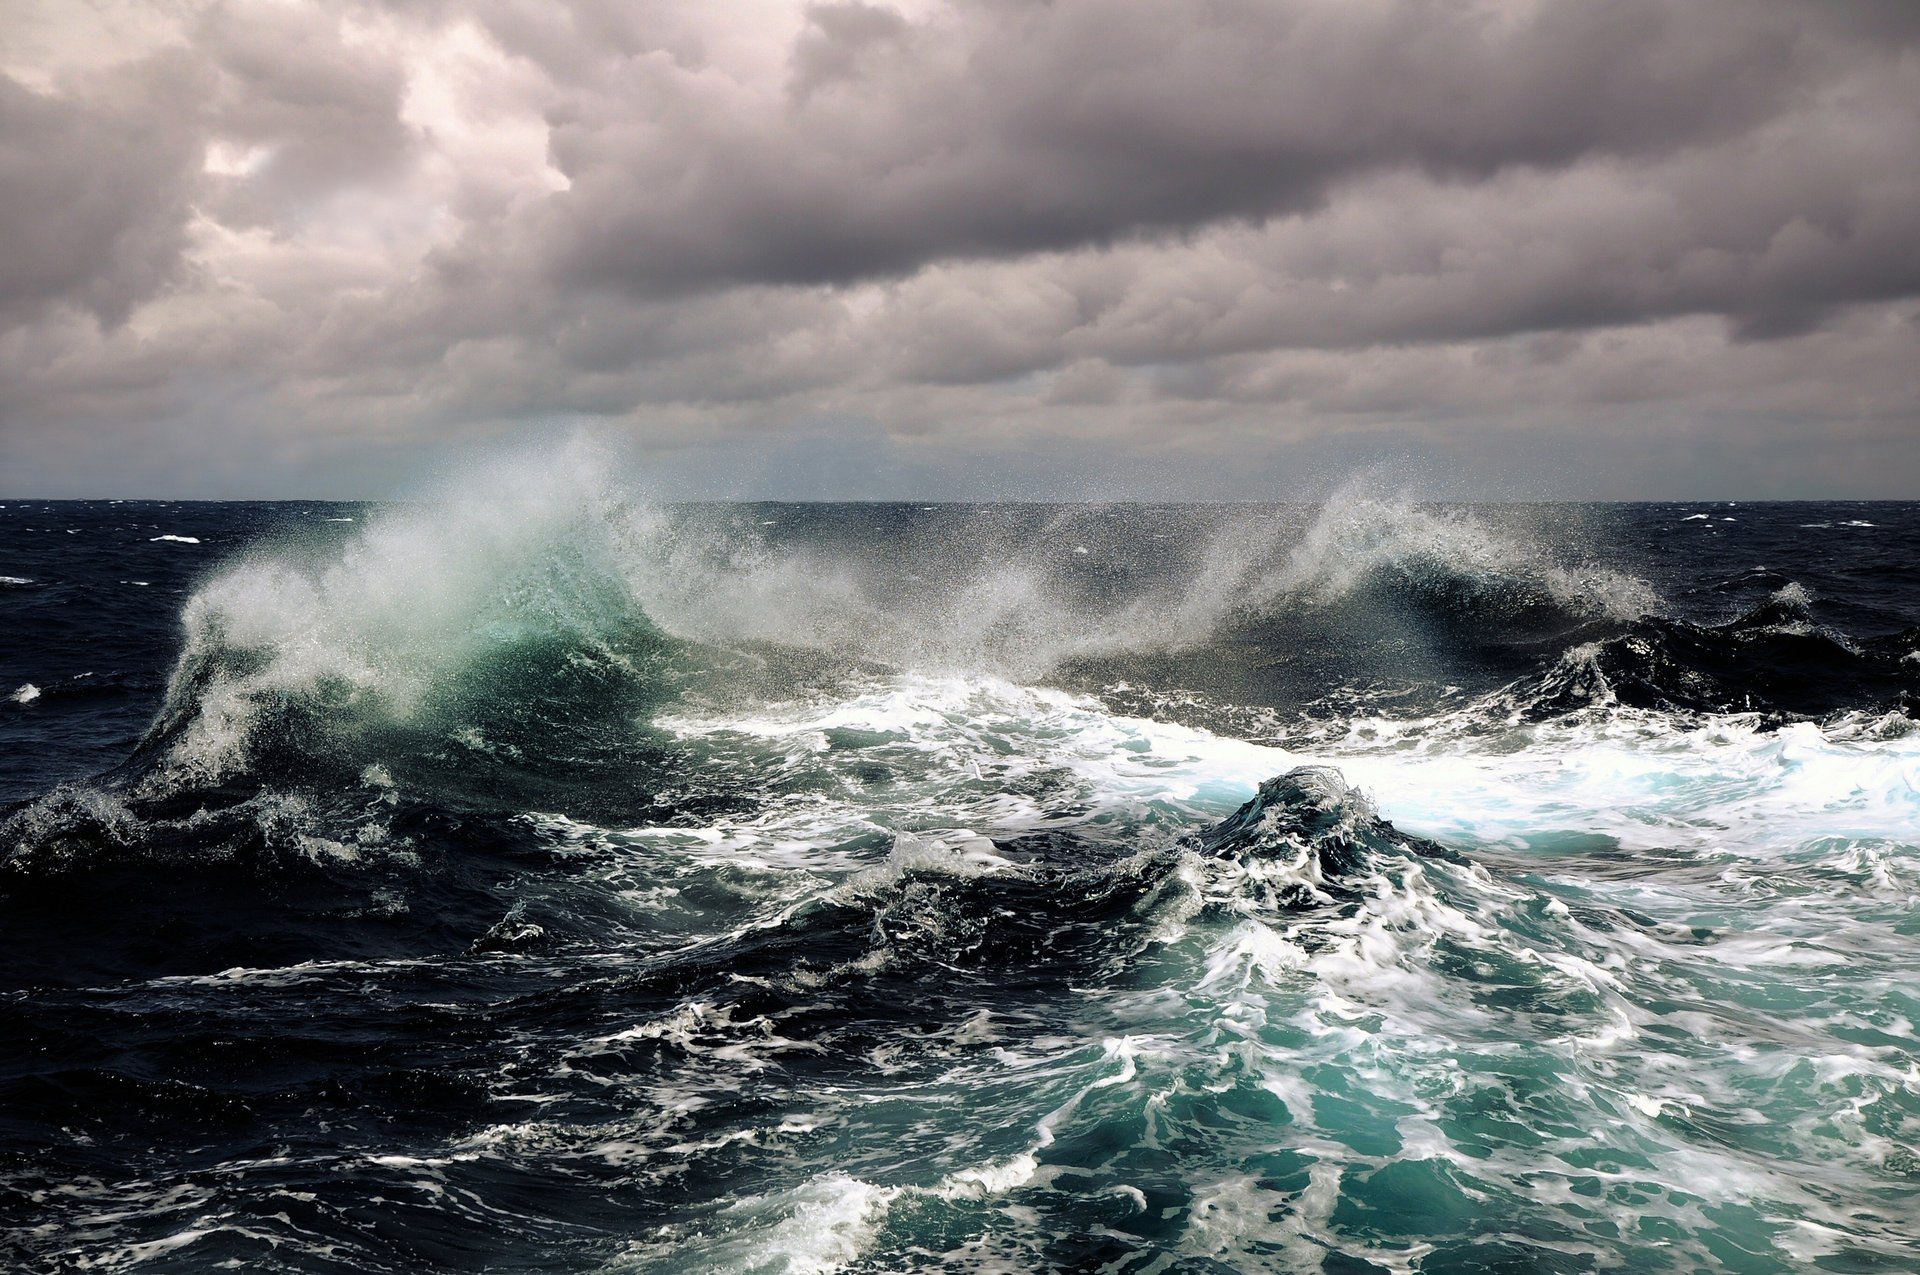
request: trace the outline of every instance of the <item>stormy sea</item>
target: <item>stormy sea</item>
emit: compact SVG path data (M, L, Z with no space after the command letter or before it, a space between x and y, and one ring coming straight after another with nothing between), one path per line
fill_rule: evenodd
M1915 1271L1920 1257L1920 504L1441 505L1358 481L1311 505L670 503L564 459L481 469L417 501L385 504L4 501L0 533L0 1265L11 1271L591 1272Z

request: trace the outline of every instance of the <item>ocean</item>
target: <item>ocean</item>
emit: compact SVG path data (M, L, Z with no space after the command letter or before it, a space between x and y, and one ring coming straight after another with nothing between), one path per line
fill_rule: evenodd
M1315 505L661 504L577 465L483 471L417 503L3 502L0 532L0 1263L16 1271L607 1272L1914 1271L1920 1248L1920 504L1432 505L1356 482Z

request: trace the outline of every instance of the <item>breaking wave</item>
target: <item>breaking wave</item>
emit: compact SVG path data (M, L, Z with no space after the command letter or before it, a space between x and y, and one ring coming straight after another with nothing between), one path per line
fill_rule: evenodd
M1660 597L1646 581L1571 553L1558 552L1539 540L1496 527L1469 511L1416 506L1403 498L1382 496L1363 479L1349 482L1326 501L1279 571L1265 577L1253 592L1264 601L1307 600L1326 605L1364 591L1383 589L1403 597L1472 616L1479 624L1543 613L1559 618L1630 620L1662 609Z
M619 490L605 456L580 445L540 467L517 460L473 475L424 503L385 509L348 534L258 548L199 588L184 609L183 651L149 745L159 785L216 782L255 760L264 725L356 768L381 758L372 743L400 734L486 734L484 718L579 710L586 698L643 710L654 690L704 666L747 680L742 654L789 677L800 652L833 657L809 673L876 667L1044 679L1078 663L1110 673L1135 657L1201 653L1223 637L1300 651L1330 644L1364 664L1353 631L1370 626L1381 663L1406 659L1404 632L1437 616L1476 628L1472 642L1530 639L1654 611L1660 600L1642 580L1565 555L1467 513L1429 510L1350 486L1302 523L1269 512L1075 508L1038 515L1022 506L968 511L905 527L886 555L824 542L774 545L730 510L665 509Z
M248 763L263 726L306 733L315 748L330 752L367 736L407 729L461 730L463 713L496 709L579 682L594 687L644 680L660 639L633 594L618 533L625 510L577 470L556 469L532 475L516 467L492 472L450 499L385 511L344 543L284 544L257 551L196 590L183 612L183 650L152 737L161 750L161 781L211 783Z

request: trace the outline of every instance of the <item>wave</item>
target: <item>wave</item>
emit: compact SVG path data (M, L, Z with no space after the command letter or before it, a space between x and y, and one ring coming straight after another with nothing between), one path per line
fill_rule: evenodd
M1755 1197L1892 1241L1896 1228L1843 1222L1826 1184L1779 1171L1778 1143L1752 1148L1725 1138L1717 1113L1750 1109L1749 1072L1727 1061L1777 1026L1777 980L1834 968L1837 948L1877 934L1836 935L1829 909L1860 877L1825 879L1808 864L1751 865L1758 890L1791 872L1821 892L1791 933L1741 932L1726 853L1704 843L1697 878L1676 872L1651 888L1646 863L1610 865L1606 853L1518 856L1497 874L1392 826L1337 771L1317 766L1280 773L1230 816L1170 844L1127 855L1096 840L899 836L882 865L762 903L753 921L650 967L643 986L669 1000L637 1024L612 1030L570 1061L595 1076L659 1078L644 1111L685 1100L672 1078L696 1075L780 1116L796 1092L847 1096L809 1109L809 1129L867 1130L860 1156L789 1190L694 1194L674 1224L631 1246L613 1270L669 1270L688 1259L751 1262L798 1244L833 1268L868 1260L899 1266L902 1247L928 1234L976 1234L981 1212L1015 1202L1030 1224L1000 1233L1031 1248L998 1255L1007 1269L1070 1264L1075 1220L1152 1217L1165 1200L1180 1201L1178 1246L1240 1270L1293 1246L1311 1264L1355 1221L1398 1234L1429 1221L1435 1198L1471 1229L1563 1226L1557 1194L1526 1191L1546 1153L1582 1159L1628 1147L1662 1177L1689 1167L1693 1195ZM524 1146L620 1146L628 1163L702 1182L727 1180L731 1145L696 1128L502 1128L495 1136ZM1325 1161L1327 1210L1231 1210L1234 1184L1274 1173L1274 1144L1306 1127ZM1685 1199L1653 1201L1691 1265L1721 1239ZM1890 1038L1857 1063L1875 1093L1899 1093L1904 1061ZM1707 1002L1722 1033L1705 1044L1713 1075L1672 1042L1692 1040ZM1462 1059L1478 1074L1522 1078L1511 1092L1460 1086ZM1832 1113L1859 1099L1844 1082L1803 1101ZM942 1124L928 1094L960 1093L964 1117ZM1848 1146L1844 1170L1852 1183L1874 1180L1875 1166ZM904 1142L884 1113L905 1110L919 1123ZM595 1006L609 994L593 988L561 1003ZM1492 1129L1478 1120L1492 1100L1504 1114ZM1886 892L1891 920L1904 896L1898 880ZM1760 966L1751 1000L1741 984L1747 966ZM768 1134L778 1152L807 1142ZM1782 769L1761 768L1778 796Z
M1303 699L1364 671L1416 666L1423 651L1440 661L1524 647L1495 666L1533 659L1538 642L1659 612L1663 603L1650 584L1529 531L1519 515L1500 525L1489 515L1431 508L1352 482L1316 508L985 507L875 525L864 545L747 542L727 553L720 569L700 574L695 606L671 596L649 596L647 609L670 633L721 644L744 640L816 651L892 669L994 675L1021 681L1107 682L1166 673L1204 678L1222 663L1266 669L1304 659L1303 677L1276 690ZM683 553L672 575L685 579Z
M1690 713L1756 713L1771 721L1790 721L1853 712L1910 712L1920 705L1920 629L1856 641L1817 622L1809 593L1790 581L1760 605L1721 625L1701 625L1675 619L1643 618L1618 635L1569 648L1547 671L1501 694L1498 701L1532 717L1618 706Z
M850 535L808 526L804 507L663 507L634 496L605 453L582 443L536 465L520 459L470 473L428 499L256 547L206 579L185 606L182 651L153 727L125 767L10 817L4 834L16 872L155 853L200 863L251 857L265 870L350 876L407 865L417 826L545 812L607 824L698 825L779 803L790 792L884 791L917 761L893 762L861 726L809 729L803 758L734 747L766 706L819 694L845 707L888 678L942 676L974 689L1000 680L1104 693L1132 682L1155 689L1154 714L1213 721L1171 702L1219 679L1233 706L1343 704L1336 721L1310 720L1247 737L1350 738L1379 710L1439 737L1497 735L1519 723L1612 712L1760 713L1768 724L1859 709L1908 710L1920 693L1920 633L1854 642L1819 625L1807 594L1787 581L1763 606L1718 627L1667 617L1650 585L1599 564L1577 539L1530 530L1527 513L1424 508L1354 483L1317 509L877 509ZM988 794L1002 808L1043 782L1023 774ZM1367 686L1382 669L1419 682L1416 692ZM867 760L852 769L814 766L810 749ZM973 701L935 712L975 714Z
M1332 656L1305 675L1336 680L1367 661L1405 663L1411 628L1430 646L1435 616L1472 634L1442 633L1439 646L1486 646L1645 613L1659 604L1649 586L1467 513L1427 510L1350 484L1304 525L1275 511L992 507L873 527L865 542L799 534L776 545L736 509L664 509L622 490L606 452L580 442L537 465L518 458L470 474L424 503L381 509L365 522L257 548L198 588L184 609L183 651L142 756L152 769L146 791L216 783L266 761L276 741L358 772L402 736L421 746L465 739L472 751L539 748L542 717L562 725L638 710L705 669L707 695L872 667L993 674L1034 682L1081 669L1104 674L1140 658L1205 655L1221 639Z
M920 671L964 671L1033 680L1083 659L1192 650L1234 631L1351 609L1354 602L1446 612L1507 633L1522 625L1568 628L1596 620L1626 621L1662 609L1653 586L1515 525L1498 526L1485 515L1422 506L1362 479L1344 485L1301 521L1298 510L1075 506L1037 512L1017 506L974 508L922 524L891 527L884 545L773 548L758 542L733 549L692 608L657 598L666 628L721 642L745 638L822 649Z
M1644 580L1552 546L1517 529L1497 527L1473 512L1417 506L1402 496L1382 495L1364 475L1343 485L1321 507L1313 523L1288 554L1284 568L1258 582L1253 593L1263 601L1307 600L1327 606L1370 590L1380 590L1489 623L1532 615L1566 619L1631 620L1662 609L1659 594Z
M624 573L619 500L577 468L558 464L541 471L502 465L429 504L389 508L348 541L285 541L256 550L195 591L183 611L183 649L144 749L154 763L143 792L214 783L263 762L269 746L294 742L307 759L336 761L352 773L382 758L378 743L398 735L482 739L474 732L491 721L521 717L544 700L578 708L582 686L597 694L644 685L662 642L634 598Z
M1198 845L1210 856L1236 858L1285 859L1302 873L1292 898L1325 898L1328 890L1348 891L1348 881L1380 855L1416 856L1463 863L1460 856L1437 843L1403 833L1379 817L1374 807L1334 766L1299 766L1262 783L1254 796L1230 816L1198 836Z

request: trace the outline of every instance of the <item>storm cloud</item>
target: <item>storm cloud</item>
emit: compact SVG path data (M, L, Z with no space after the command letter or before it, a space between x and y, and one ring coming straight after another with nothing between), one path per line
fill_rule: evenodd
M983 0L952 4L312 3L307 0L71 6L36 0L0 19L0 455L11 492L377 492L451 443L587 419L626 435L685 488L782 495L1013 494L1084 488L1157 495L1285 495L1373 452L1428 458L1467 488L1511 495L1915 495L1920 485L1920 9L1865 0L1338 0Z

